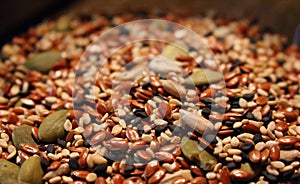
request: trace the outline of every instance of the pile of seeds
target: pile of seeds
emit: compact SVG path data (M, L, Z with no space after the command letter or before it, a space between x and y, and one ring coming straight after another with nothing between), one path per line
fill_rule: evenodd
M181 51L165 43L147 42L126 46L110 58L109 62L102 68L96 83L85 83L85 77L77 73L79 60L88 45L100 35L102 31L125 22L137 19L136 15L125 14L113 17L98 15L76 17L63 16L54 21L44 22L21 35L2 47L0 67L0 183L80 183L168 183L172 184L187 183L229 184L234 183L298 183L300 176L300 120L299 116L300 102L299 86L300 76L300 55L295 47L285 47L285 41L281 36L262 31L253 22L246 20L230 21L215 17L190 17L178 18L170 14L158 17L180 23L198 33L214 52L217 60L202 59L201 69L192 57L195 47ZM177 64L172 67L161 67L158 61L151 61L151 68L157 72L145 76L132 84L125 80L117 85L113 82L125 72L129 78L136 75L125 70L137 65L127 65L141 56L162 54ZM133 86L128 94L118 96L114 91L119 87L127 88L126 85ZM176 74L183 67L183 73L193 81L176 78ZM75 79L81 90L74 89ZM85 97L75 101L73 95L77 98Z

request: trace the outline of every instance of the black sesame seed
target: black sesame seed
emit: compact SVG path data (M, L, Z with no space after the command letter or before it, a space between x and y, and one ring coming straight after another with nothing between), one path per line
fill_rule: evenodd
M135 167L133 165L129 164L125 164L125 168L124 169L125 173L130 173L134 171L135 169Z
M66 145L66 141L63 139L57 139L57 144L62 147L65 147Z
M79 165L77 161L77 159L70 157L72 158L70 158L68 163L71 169L75 170L79 169Z
M128 124L131 122L131 119L132 121L134 117L132 115L128 114L126 114L123 118L127 125Z
M97 176L101 176L104 175L107 168L107 164L100 164L96 166L95 166L93 170L97 175Z
M255 133L254 136L253 141L256 143L260 142L264 139L262 139L262 135L259 133Z
M48 161L44 158L42 158L44 157L40 158L40 163L43 170L43 171L47 171L47 169L49 165Z
M226 120L224 123L224 125L231 127L233 126L234 122L230 121L231 120Z
M249 111L244 115L245 119L249 119L250 120L254 119L254 115Z
M147 118L148 116L145 111L146 110L140 108L138 109L137 109L133 112L134 114L135 115L142 118Z
M168 126L166 125L159 125L154 128L156 136L158 136L168 128Z
M240 148L242 151L247 152L248 152L254 149L254 145L249 143L243 143Z
M202 116L206 117L207 118L208 118L211 112L211 109L209 108L203 108L201 112Z
M252 100L254 98L254 94L248 93L249 94L245 94L241 97L248 101Z
M273 182L277 182L277 177L273 175L266 173L264 173L265 179L268 181Z
M297 173L293 174L290 178L291 180L295 180L300 178L300 173Z
M227 165L228 169L230 170L234 169L238 167L238 164L235 162L229 162Z
M50 153L54 154L55 150L55 148L53 144L49 144L46 149L47 152Z
M282 181L287 180L288 180L292 177L294 173L294 169L281 173L282 175L281 180L284 180Z

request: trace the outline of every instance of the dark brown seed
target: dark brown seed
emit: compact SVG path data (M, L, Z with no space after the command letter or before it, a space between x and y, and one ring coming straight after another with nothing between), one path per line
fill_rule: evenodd
M273 161L279 160L280 156L280 150L279 146L274 146L276 145L272 146L271 145L270 152L270 159Z
M166 169L162 168L161 168L155 172L149 179L148 182L149 184L153 184L157 183L164 177L166 173Z
M258 163L261 159L261 155L259 151L254 149L255 150L250 151L248 155L250 161L254 163Z
M90 142L91 145L93 145L97 144L101 142L105 139L106 135L106 131L104 130L100 130L97 134L93 136Z
M216 178L214 179L212 179L208 180L208 184L219 184L219 180Z
M143 150L138 150L136 153L137 157L142 161L144 161L149 162L151 159L151 155L145 151Z
M150 104L148 103L146 103L145 106L145 111L148 116L150 116L152 113L152 108Z
M158 160L154 160L150 162L146 165L144 172L145 179L149 178L149 177L159 169L159 164Z
M163 100L162 102L161 100L159 107L159 111L162 116L163 117L167 117L165 118L170 119L171 117L171 109L169 103Z
M288 123L289 122L297 121L298 115L299 117L299 112L298 110L294 110L287 108L284 112L284 114Z
M237 85L240 79L240 77L239 76L235 76L235 77L229 80L226 84L228 87L233 87Z
M220 174L220 179L223 184L231 184L230 172L228 168L225 166L224 166Z
M147 146L147 142L146 142L142 140L139 140L134 142L130 145L129 145L131 150L136 150L145 148Z
M244 132L253 133L259 133L260 132L259 128L254 125L250 124L245 124L247 125L243 125L242 128Z
M168 163L172 163L174 160L174 158L172 154L167 152L156 152L155 154L156 158L160 160L161 161L167 162Z
M105 144L108 149L117 151L120 150L126 150L128 146L128 140L126 139L116 137L114 138L113 138L105 142Z

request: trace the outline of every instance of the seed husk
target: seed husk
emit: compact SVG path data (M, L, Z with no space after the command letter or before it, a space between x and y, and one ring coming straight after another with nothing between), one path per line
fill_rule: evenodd
M223 75L219 72L213 71L213 70L197 68L195 69L194 69L191 75L187 78L186 78L185 82L190 85L201 85L213 83L221 80L222 78L223 80Z
M31 70L35 70L45 73L49 72L54 64L61 59L61 52L53 50L51 51L49 51L36 54L29 58L24 65L29 69Z
M181 44L170 44L164 47L161 55L165 56L166 57L172 59L170 60L174 60L177 58L175 57L182 56L187 56L189 55L187 49L187 47L185 45Z
M26 125L20 125L14 129L12 133L12 137L13 143L17 149L19 149L19 145L22 144L26 144L37 145L37 144L34 140L31 134L32 128L32 126Z
M20 169L20 167L13 163L3 159L0 159L0 183L17 183L17 179L18 173Z
M41 141L49 143L51 142L55 142L58 138L63 138L65 135L64 124L67 118L67 113L68 115L69 110L59 110L47 116L42 122L39 128L38 134Z
M196 162L198 166L205 170L209 170L213 168L217 163L217 159L209 153L202 148L200 146L198 142L194 140L192 140L187 137L183 137L180 145L183 153L189 160L194 161Z
M23 163L19 171L18 176L18 181L25 182L32 184L38 184L42 183L43 173L43 171L40 162L40 158L37 156L32 156Z

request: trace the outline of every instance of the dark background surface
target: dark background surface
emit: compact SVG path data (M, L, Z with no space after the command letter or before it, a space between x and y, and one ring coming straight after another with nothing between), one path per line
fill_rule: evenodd
M296 27L300 22L300 0L242 0L209 0L150 0L101 0L8 0L1 2L0 13L0 23L1 27L0 32L0 45L11 40L12 36L19 34L25 31L31 26L35 25L45 19L57 16L63 13L72 13L89 14L94 12L99 13L104 13L113 14L123 12L150 11L157 11L181 13L188 13L193 15L197 15L213 10L219 15L222 16L242 18L258 18L261 25L264 26L271 27L274 31L287 36L289 42L291 43L293 38Z

